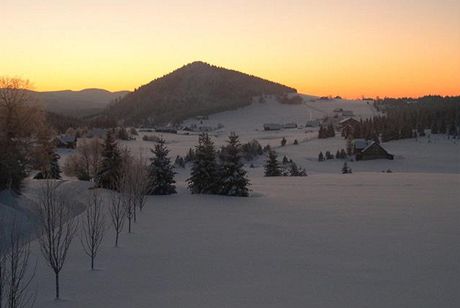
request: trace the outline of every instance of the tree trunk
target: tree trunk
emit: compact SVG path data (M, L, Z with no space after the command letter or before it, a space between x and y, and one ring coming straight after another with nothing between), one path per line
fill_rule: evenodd
M128 233L131 233L131 224L132 220L130 217L128 220Z
M91 269L94 270L94 258L96 257L92 256L91 259Z
M56 272L55 275L56 291L56 299L57 301L60 297L59 291L60 293L59 286L59 272Z
M120 233L116 232L115 243L115 247L118 247L119 234Z

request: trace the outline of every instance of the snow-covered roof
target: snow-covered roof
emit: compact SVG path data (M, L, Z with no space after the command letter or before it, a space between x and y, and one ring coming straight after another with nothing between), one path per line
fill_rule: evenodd
M363 139L354 139L353 142L355 149L362 150L363 150L367 147L368 147L370 143L367 140Z

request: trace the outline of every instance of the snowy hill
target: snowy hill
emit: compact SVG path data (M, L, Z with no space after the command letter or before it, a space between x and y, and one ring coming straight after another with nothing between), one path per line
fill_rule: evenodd
M303 101L301 104L293 105L279 103L276 97L271 97L265 98L263 103L259 103L257 98L251 105L234 110L209 115L209 120L204 120L203 125L212 127L216 127L219 123L223 125L225 131L236 131L242 134L256 130L263 130L263 123L276 123L280 124L295 123L303 127L308 120L317 119L321 119L327 116L334 116L334 110L341 109L352 111L357 119L370 117L377 114L372 105L362 101L356 100L320 100L315 97L307 95L301 95ZM185 125L198 124L203 120L190 119L184 122Z

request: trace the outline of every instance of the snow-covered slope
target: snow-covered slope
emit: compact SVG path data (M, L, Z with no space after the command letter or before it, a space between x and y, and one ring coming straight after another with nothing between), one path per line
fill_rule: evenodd
M259 103L257 99L250 105L236 110L223 112L210 115L209 120L205 120L203 125L207 126L216 127L219 123L224 125L224 131L251 132L255 130L263 130L263 123L277 123L281 124L292 123L296 123L303 126L309 119L320 119L326 116L333 116L335 109L340 108L353 112L357 118L367 118L376 114L376 110L371 103L357 100L318 100L310 96L303 95L304 100L303 104L295 105L279 104L275 98L266 98L264 103ZM200 120L190 119L184 122L187 126L193 123L200 125Z
M97 262L97 271L89 271L89 261L82 251L79 241L75 240L67 262L62 273L62 292L64 300L57 302L53 300L54 275L39 257L36 279L38 295L36 307L307 307L459 307L458 279L460 251L458 243L460 211L457 201L460 197L459 189L452 189L459 184L460 175L359 173L350 175L316 175L304 178L264 178L251 173L253 196L249 198L228 198L217 196L189 195L184 186L185 173L180 175L179 194L171 196L149 197L148 202L131 234L122 233L121 248L112 248L112 232L109 232Z
M286 129L279 131L263 131L262 124L270 122L280 123L297 122L301 125L310 118L320 118L338 108L353 111L357 117L369 117L375 112L370 104L359 101L308 101L303 105L283 105L270 100L263 104L257 103L241 109L212 115L203 125L214 126L220 123L225 127L211 134L217 146L222 145L230 132L237 132L243 142L256 138L263 146L269 144L278 153L280 159L285 155L307 169L309 177L287 177L265 178L263 174L264 156L252 162L255 168L248 168L252 191L250 198L235 198L219 196L191 195L187 190L185 181L189 175L189 169L177 169L178 195L149 197L132 234L121 234L121 248L113 248L113 232L109 229L101 252L96 261L97 271L89 271L89 260L82 250L79 239L75 239L63 270L61 290L64 300L54 301L54 275L41 258L37 242L33 244L33 261L38 260L34 286L37 291L37 307L359 307L460 307L459 256L460 212L460 143L442 135L383 143L384 148L396 156L394 160L348 162L354 173L341 175L342 160L317 161L318 152L336 151L346 147L344 138L338 137L318 140L315 128ZM11 212L13 203L25 209L36 196L40 181L27 180L25 193L19 200L0 194L0 215ZM197 135L163 134L172 157L184 154L197 143ZM69 199L84 204L90 184L67 178L61 185L69 194ZM120 141L120 145L128 147L134 154L141 152L148 158L154 143L142 141L142 132L136 141ZM280 141L285 136L288 145L281 147ZM70 151L61 151L64 160ZM381 173L389 168L393 173ZM198 123L191 119L187 123Z

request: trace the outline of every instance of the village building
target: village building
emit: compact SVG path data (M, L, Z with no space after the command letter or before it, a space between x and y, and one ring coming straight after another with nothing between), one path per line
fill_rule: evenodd
M293 129L297 128L297 124L295 123L287 123L283 125L283 128L286 129Z
M384 149L382 145L376 142L363 139L355 139L353 142L353 148L356 161L364 160L385 159L393 160L395 155L390 154Z
M177 134L178 129L171 127L160 127L155 129L155 132L164 133Z
M340 121L339 120L339 125L342 129L347 126L355 127L360 125L360 122L357 120L351 117L348 117L344 119Z
M339 129L341 129L342 135L344 137L353 136L357 135L355 133L360 130L361 123L358 121L352 118L345 118L339 122Z
M273 123L267 123L263 125L265 131L277 131L282 129L282 125Z

